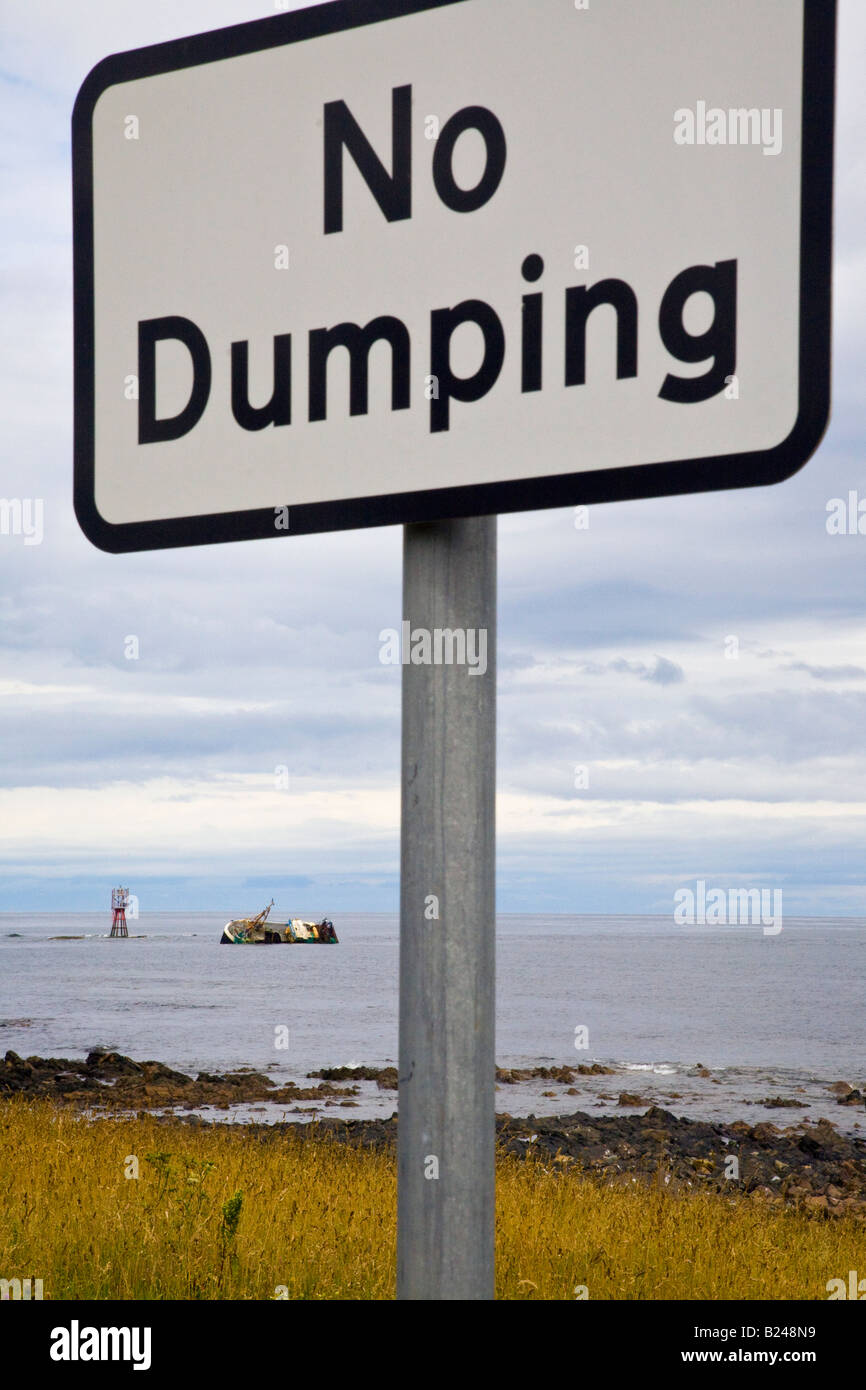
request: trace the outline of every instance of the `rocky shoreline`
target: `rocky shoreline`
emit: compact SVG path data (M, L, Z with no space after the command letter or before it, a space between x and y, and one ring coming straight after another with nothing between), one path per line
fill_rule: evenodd
M322 1101L352 1105L361 1081L374 1081L379 1091L398 1091L397 1069L393 1066L378 1068L364 1066L325 1068L307 1074L311 1086L277 1085L265 1074L247 1067L223 1074L201 1072L194 1078L151 1059L139 1062L114 1051L95 1049L84 1059L22 1057L9 1050L0 1066L0 1095L20 1094L35 1097L48 1097L93 1108L156 1108L176 1105L188 1110L209 1107L224 1109L233 1105L265 1102L286 1105L301 1101ZM579 1077L614 1074L610 1068L594 1064L518 1070L496 1069L497 1084L510 1084L533 1079L569 1084Z
M743 1192L756 1202L794 1205L827 1217L851 1214L866 1222L866 1138L841 1133L824 1117L815 1124L803 1119L784 1127L771 1123L711 1123L680 1117L654 1104L639 1115L644 1099L623 1091L618 1099L623 1113L591 1116L582 1112L548 1117L497 1115L497 1137L502 1150L523 1158L531 1157L564 1173L580 1170L613 1182L649 1181L668 1187ZM268 1102L285 1105L307 1100L334 1107L354 1107L359 1081L374 1081L379 1090L397 1092L396 1068L325 1068L308 1076L311 1086L275 1085L265 1074L246 1068L220 1075L201 1072L195 1079L155 1061L137 1062L116 1052L94 1051L84 1060L32 1057L24 1059L9 1051L0 1065L0 1096L45 1097L94 1112L156 1112L167 1108L193 1111L208 1107L228 1110L241 1103ZM384 1120L332 1118L245 1126L267 1143L288 1132L306 1136L323 1136L362 1147L387 1148L396 1143L397 1113ZM611 1075L611 1069L597 1065L496 1071L500 1088L528 1079L566 1086L583 1075ZM863 1105L862 1092L841 1081L830 1088L838 1105ZM186 1124L212 1123L194 1115L185 1115ZM795 1103L778 1096L780 1110Z
M562 1170L589 1173L612 1182L630 1182L637 1179L673 1190L704 1188L727 1194L745 1193L754 1201L797 1206L831 1217L852 1214L866 1223L866 1140L839 1134L829 1122L797 1125L782 1130L771 1124L709 1124L680 1117L653 1105L642 1115L590 1116L581 1112L553 1118L497 1115L496 1126L499 1148L520 1158L532 1158ZM325 1119L305 1128L347 1143L378 1148L395 1145L397 1132L397 1114L384 1121ZM276 1126L250 1126L258 1131L296 1129L295 1125L282 1123Z
M328 1078L311 1087L300 1087L293 1083L277 1087L268 1076L249 1067L223 1074L199 1073L196 1079L154 1060L138 1062L118 1052L94 1050L84 1059L24 1057L8 1050L0 1067L0 1096L16 1094L32 1097L45 1097L94 1109L150 1110L175 1105L189 1110L209 1106L226 1109L235 1104L266 1101L286 1105L302 1100L347 1099L357 1093L357 1086L335 1086Z

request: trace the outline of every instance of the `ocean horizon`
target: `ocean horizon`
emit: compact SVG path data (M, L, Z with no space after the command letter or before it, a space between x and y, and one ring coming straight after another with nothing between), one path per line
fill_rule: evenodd
M766 934L761 926L679 926L669 918L625 915L502 914L497 917L497 1062L501 1067L522 1069L600 1064L612 1074L580 1077L574 1087L551 1094L543 1079L498 1087L496 1109L515 1114L553 1114L588 1108L605 1114L617 1109L623 1092L693 1118L788 1122L826 1118L846 1131L866 1129L862 1108L841 1106L828 1088L841 1080L860 1087L866 1077L862 1036L866 919L787 918L778 934ZM323 1067L395 1065L397 1054L398 915L391 913L344 913L334 918L341 945L328 949L218 950L225 915L214 912L145 913L129 921L129 940L110 940L110 919L104 911L84 913L0 913L0 1052L78 1058L99 1047L140 1059L155 1059L188 1074L252 1067L284 1085ZM396 1093L362 1082L353 1115L379 1117L396 1108ZM273 1119L322 1114L322 1106L232 1108L232 1119Z

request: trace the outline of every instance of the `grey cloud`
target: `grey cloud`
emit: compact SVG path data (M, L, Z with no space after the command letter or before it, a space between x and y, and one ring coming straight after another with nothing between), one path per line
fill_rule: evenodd
M866 668L853 665L819 666L800 661L790 663L782 669L796 671L802 671L821 681L846 680L856 680L866 678Z
M2 297L5 334L0 356L4 450L0 495L45 498L46 541L30 551L0 537L0 682L87 687L82 694L0 697L3 786L101 787L119 775L203 780L288 763L293 774L351 787L394 785L399 761L400 671L380 666L378 632L401 621L400 528L118 557L96 552L79 533L71 509L71 277L68 143L71 102L87 70L106 53L268 13L256 0L179 0L171 6L142 6L139 0L91 0L83 7L16 0L4 7L3 69L21 84L6 86L0 124L5 169L0 204L10 275ZM863 678L847 639L866 627L866 540L826 534L826 501L865 487L862 364L866 344L866 184L862 151L866 143L860 75L866 61L866 15L860 5L841 5L834 419L818 454L799 474L778 487L590 507L590 530L576 533L568 509L504 518L500 522L499 715L501 789L552 798L567 813L574 809L573 764L591 767L586 802L657 800L673 812L680 800L829 801L844 811L866 785L862 743L866 693L831 686ZM611 863L623 911L661 899L652 875L773 868L801 886L804 901L842 901L865 838L857 819L794 828L782 815L756 830L725 819L680 835L600 826L565 846L531 829L500 836L501 885L516 907L539 902L599 910L611 901ZM359 823L338 843L323 839L318 874L336 864L365 900L368 841ZM121 645L130 632L141 637L141 660L127 663ZM724 638L740 633L740 663L722 660ZM58 850L39 843L29 856L52 867ZM375 859L396 873L396 838Z

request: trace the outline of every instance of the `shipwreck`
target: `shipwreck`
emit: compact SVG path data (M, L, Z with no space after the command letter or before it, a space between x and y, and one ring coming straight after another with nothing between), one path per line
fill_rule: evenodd
M270 921L270 912L274 905L273 901L255 916L250 918L232 920L225 925L219 944L338 944L338 938L332 922L327 919L317 922L293 918L283 922Z

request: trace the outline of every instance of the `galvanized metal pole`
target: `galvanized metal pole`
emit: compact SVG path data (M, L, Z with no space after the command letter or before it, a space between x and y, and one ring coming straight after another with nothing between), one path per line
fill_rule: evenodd
M422 1300L493 1299L495 1089L495 895L496 517L407 525L404 532L398 1202L398 1298Z

